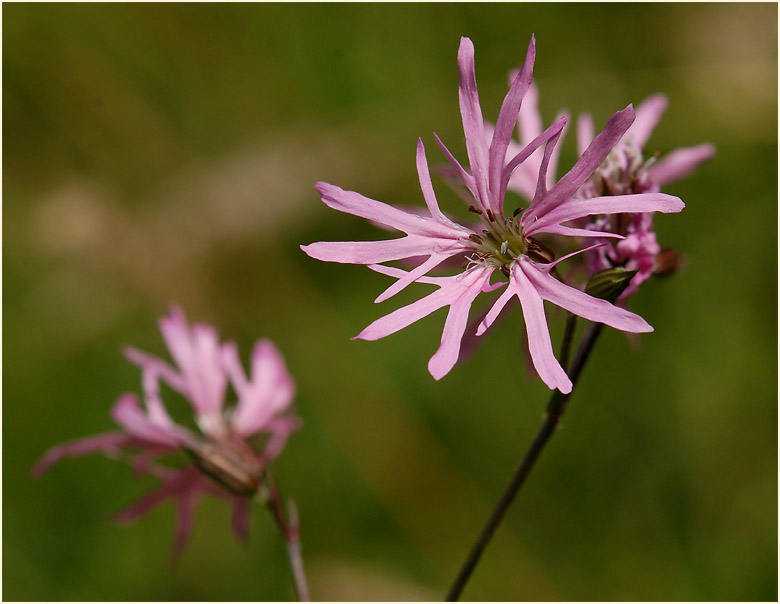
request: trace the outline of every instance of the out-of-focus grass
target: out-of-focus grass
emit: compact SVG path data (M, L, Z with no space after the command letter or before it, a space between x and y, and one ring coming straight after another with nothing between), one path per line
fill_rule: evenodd
M520 61L532 31L538 38L537 76L547 121L561 108L591 111L602 124L611 112L661 90L672 102L651 143L661 151L706 141L717 144L718 157L692 177L668 189L688 203L682 214L657 220L663 243L684 251L689 263L682 275L646 286L632 304L657 328L635 351L619 333L607 333L587 370L564 423L475 575L465 596L476 599L774 600L777 596L777 7L772 5L498 5L9 5L3 9L4 598L11 600L251 600L292 598L283 549L263 509L256 512L248 548L233 542L223 502L202 502L192 542L175 570L168 563L173 510L165 505L129 529L111 524L110 515L152 485L100 456L61 464L39 482L29 481L30 465L53 443L109 429L108 408L122 390L139 390L139 375L119 354L124 343L164 355L155 320L175 300L196 320L210 321L247 351L256 337L270 337L281 347L298 384L297 408L305 423L277 464L277 476L300 506L304 550L315 599L440 599L511 470L539 424L547 389L527 377L519 346L523 333L518 315L503 325L468 362L436 384L424 368L440 337L441 313L377 344L348 340L374 318L418 296L424 285L378 307L370 303L387 281L365 269L310 261L297 247L310 241L379 238L370 224L324 209L311 185L323 179L387 202L421 204L414 168L414 140L423 135L434 158L433 129L462 154L455 59L459 35L473 37L485 116L495 116L506 85L506 71ZM459 203L436 181L443 204ZM574 160L570 139L563 159Z

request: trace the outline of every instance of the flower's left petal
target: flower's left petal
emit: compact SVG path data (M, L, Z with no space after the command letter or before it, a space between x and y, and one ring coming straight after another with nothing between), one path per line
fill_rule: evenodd
M654 331L652 327L639 315L618 307L604 300L593 297L579 290L566 285L547 273L533 266L527 261L521 261L519 267L541 297L574 314L592 321L602 323L623 331L639 333Z
M713 157L715 153L715 146L707 143L696 146L677 149L664 156L647 169L650 180L662 186L681 179L691 174L699 165Z
M527 340L534 367L544 383L551 389L557 389L566 394L572 391L572 384L568 376L555 357L546 320L542 298L532 283L515 262L510 278L511 282L510 286L520 300L527 333Z
M680 212L685 206L680 198L662 193L643 193L635 194L598 197L585 199L571 198L560 205L530 225L525 231L526 235L530 235L544 227L553 224L559 224L587 216L600 214L639 213L653 212L672 213Z
M450 219L443 214L439 207L435 194L430 176L429 168L422 139L418 139L416 162L419 182L423 196L431 216L440 222L450 225L455 226Z
M175 390L182 394L186 394L186 384L184 379L176 370L163 360L139 350L128 346L123 351L125 358L145 371L149 371L156 374Z
M438 247L443 252L447 247L460 249L464 246L453 241L439 240L409 235L398 239L360 242L319 242L308 245L301 246L302 250L311 257L318 260L333 262L353 264L374 264L419 256L427 256L431 254L432 248Z
M457 237L461 235L458 229L452 226L443 224L432 218L428 218L404 211L385 203L371 199L353 191L346 191L336 186L322 182L318 182L315 187L320 194L323 202L333 209L367 219L396 229L411 235L418 235L426 237Z
M532 35L528 48L524 65L514 79L507 93L501 106L489 150L489 188L501 210L503 197L500 193L502 186L502 173L505 163L506 154L519 113L526 93L531 85L535 58L535 37Z
M482 292L483 287L490 278L491 270L485 269L483 276L476 280L461 292L460 296L451 305L443 329L440 347L428 362L428 369L434 379L438 380L445 376L456 365L460 352L460 345L467 326L469 312L474 299Z
M100 434L69 442L50 448L35 465L31 472L33 477L38 478L55 464L67 458L80 456L96 452L113 453L126 446L138 444L138 440L130 435L122 432L113 432Z
M644 100L636 109L636 120L628 130L622 139L627 143L640 149L644 148L654 129L660 120L668 104L668 98L663 94L658 93L651 96Z
M440 149L450 163L455 174L467 188L475 200L478 198L478 193L475 180L471 174L467 172L441 140L435 132L434 137Z

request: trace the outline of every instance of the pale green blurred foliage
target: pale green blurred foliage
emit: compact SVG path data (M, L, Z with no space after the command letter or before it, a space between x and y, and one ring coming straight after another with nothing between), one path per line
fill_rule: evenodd
M259 336L275 340L298 384L297 410L305 422L277 464L277 476L300 509L304 553L315 599L440 599L510 473L540 423L548 391L524 369L519 313L490 335L473 358L436 384L425 368L439 341L441 313L378 343L348 340L372 320L429 290L422 284L379 306L371 302L388 282L364 268L315 263L297 248L313 241L381 238L384 232L323 207L312 185L320 179L393 204L422 204L414 167L415 138L422 136L435 163L434 130L464 158L457 105L456 51L461 34L474 39L484 114L494 118L506 88L506 71L521 61L531 32L538 38L537 79L547 122L562 108L591 111L600 125L612 112L662 90L671 104L649 145L654 151L712 141L719 151L714 161L668 191L687 201L683 214L658 219L659 240L687 255L684 273L645 286L631 303L657 329L638 343L607 332L586 372L566 418L466 591L466 598L523 600L773 600L777 598L777 7L771 4L215 5L12 5L3 6L4 430L4 599L17 600L273 600L293 597L283 548L266 513L256 509L248 548L233 542L225 503L211 500L198 507L194 539L175 570L168 564L173 508L164 506L128 529L111 523L110 515L154 484L99 456L62 463L39 482L29 481L29 467L54 443L110 429L109 408L121 391L140 389L139 373L120 356L124 343L164 355L155 322L171 301L180 303L192 319L211 322L246 351ZM435 179L442 205L455 210L460 202ZM575 159L570 133L561 166Z

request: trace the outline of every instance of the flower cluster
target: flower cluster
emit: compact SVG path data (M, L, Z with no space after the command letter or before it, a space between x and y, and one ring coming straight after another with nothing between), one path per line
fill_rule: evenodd
M477 336L485 332L514 297L521 303L532 363L541 378L550 388L569 393L573 385L554 355L543 304L546 300L579 316L629 332L647 332L653 329L639 316L560 281L555 275L555 266L580 251L557 258L541 239L553 236L625 239L624 235L577 226L588 217L653 212L679 212L685 206L679 198L653 191L631 191L585 197L579 193L636 121L632 105L614 114L600 133L587 143L575 165L557 181L554 176L558 145L568 118L564 115L543 131L540 118L522 132L523 147L511 148L511 139L517 118L530 116L522 111L524 100L537 94L531 86L536 44L532 37L523 67L514 76L493 128L484 122L476 83L473 43L467 38L462 38L458 54L459 100L468 157L468 169L461 164L437 136L436 142L450 163L450 171L467 193L468 209L480 218L477 225L458 224L440 210L434 191L422 140L417 141L417 171L427 211L406 211L326 183L316 184L323 202L330 207L399 230L407 235L398 239L362 242L321 242L301 247L310 257L325 261L360 264L397 279L375 302L384 301L414 282L436 285L438 290L373 322L355 337L372 341L395 332L445 306L449 307L440 346L427 365L436 380L447 374L457 362L472 303L482 293L504 288L477 328ZM504 207L505 195L515 174L525 174L524 189L530 202L527 207L509 210ZM450 276L428 276L430 271L455 256L468 258L462 273ZM426 259L410 271L381 264L421 257Z
M663 186L688 176L702 163L712 158L716 149L707 143L675 150L662 157L645 157L645 146L668 104L668 100L664 94L655 94L643 101L636 109L636 119L611 150L603 162L574 195L584 199L597 197L659 192ZM662 249L658 243L653 227L653 213L635 211L628 213L591 216L579 222L579 226L593 231L620 234L622 239L602 239L598 241L604 244L584 254L589 275L618 266L637 272L619 299L623 301L636 291L641 284L654 274L663 274L669 270L676 255L671 249ZM518 115L517 124L520 143L510 143L510 153L520 151L521 146L542 133L542 119L538 107L538 91L533 84ZM507 188L528 199L532 199L536 181L533 170L538 169L542 154L538 150L528 160L524 168L514 171ZM593 140L594 126L590 114L582 114L577 119L577 148L583 154ZM555 170L551 163L549 177L554 176ZM491 132L489 127L486 131L488 137Z
M125 356L142 370L143 406L134 393L121 394L110 414L121 430L70 442L50 449L35 466L32 473L37 476L62 459L94 452L125 457L137 472L152 474L161 480L161 486L118 514L118 521L131 522L167 498L177 499L178 505L174 555L178 555L188 540L192 527L194 506L201 495L208 494L233 500L233 528L239 538L247 538L249 525L249 499L260 487L269 464L279 455L291 433L299 427L299 419L287 413L294 394L295 386L276 347L268 340L258 341L252 353L250 377L246 375L239 359L237 347L231 342L220 344L218 334L210 325L201 324L189 325L180 308L174 308L160 322L160 329L175 364L171 364L133 348L125 350ZM161 381L180 394L191 404L200 434L173 422L160 397ZM157 458L184 451L195 464L176 468L156 464ZM234 406L226 408L225 401L229 385L238 399Z

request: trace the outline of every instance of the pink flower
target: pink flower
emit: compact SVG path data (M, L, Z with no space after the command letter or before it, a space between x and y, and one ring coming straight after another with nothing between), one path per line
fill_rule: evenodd
M586 198L601 196L653 193L659 192L662 186L688 176L702 163L713 157L715 150L710 143L675 150L657 160L654 156L648 160L643 156L645 145L666 108L668 101L664 94L656 94L643 101L636 110L636 119L612 149L599 167L577 192L576 196ZM662 252L653 229L652 213L631 213L614 216L603 215L580 221L580 226L591 230L618 233L626 238L593 249L584 255L590 275L615 266L621 266L638 272L618 300L623 301L636 291L638 286L659 270L657 259ZM536 88L531 86L532 103L523 104L517 121L520 143L539 135L542 131ZM535 184L535 177L527 170L516 170L507 187L530 200ZM577 144L579 153L583 154L593 140L593 123L590 114L581 114L577 124ZM530 162L540 162L540 155L539 151L530 157ZM519 145L512 143L509 149L519 149Z
M325 183L316 184L324 203L334 209L358 216L406 233L404 238L381 241L357 242L321 242L301 247L311 257L325 261L366 265L397 280L375 300L380 303L415 281L436 285L438 290L373 322L355 337L368 340L383 338L444 307L449 306L440 346L427 366L436 380L447 374L457 361L471 305L480 293L507 286L479 326L478 334L485 332L512 296L518 298L522 307L533 364L543 381L551 388L569 392L573 385L553 354L542 301L547 300L585 318L631 332L652 331L651 327L639 316L588 295L559 281L550 272L558 262L536 237L544 233L571 236L600 236L604 235L563 224L594 214L655 211L678 212L685 206L677 197L655 193L600 197L586 200L573 196L598 167L634 121L632 106L615 114L570 171L556 183L548 182L548 171L566 120L565 116L537 135L515 154L507 159L513 128L531 84L536 42L532 38L523 68L517 73L503 102L493 131L487 139L476 84L473 46L469 38L462 38L458 56L460 105L470 169L466 170L436 136L437 143L452 165L452 172L469 193L469 209L481 219L479 226L465 226L454 222L440 210L432 185L422 140L417 143L417 169L427 211L408 212ZM505 192L515 169L522 165L539 152L531 204L523 212L504 213ZM424 277L449 257L465 254L469 259L462 273L447 277ZM378 264L417 257L426 259L410 272ZM491 277L505 275L509 282L491 283Z
M50 448L33 469L33 476L39 476L62 459L95 452L126 457L137 472L146 472L159 477L163 485L117 515L117 521L130 522L166 499L177 499L178 507L174 553L177 557L188 540L192 527L194 506L201 495L208 494L229 499L233 502L233 527L239 538L247 538L249 522L249 497L256 492L270 463L278 456L290 434L299 427L299 419L286 414L294 395L295 386L276 347L268 340L257 341L252 354L250 378L245 374L239 359L236 345L231 342L220 344L217 332L210 325L196 324L190 327L182 310L175 306L160 322L161 332L175 364L171 364L133 348L125 349L126 358L141 368L144 395L142 404L134 393L121 394L110 414L122 431L100 434ZM191 404L200 435L171 420L160 397L160 380L179 393ZM185 451L195 465L172 469L155 463L158 457ZM234 407L225 408L225 398L229 382L238 399ZM256 448L255 441L262 442L262 448Z

